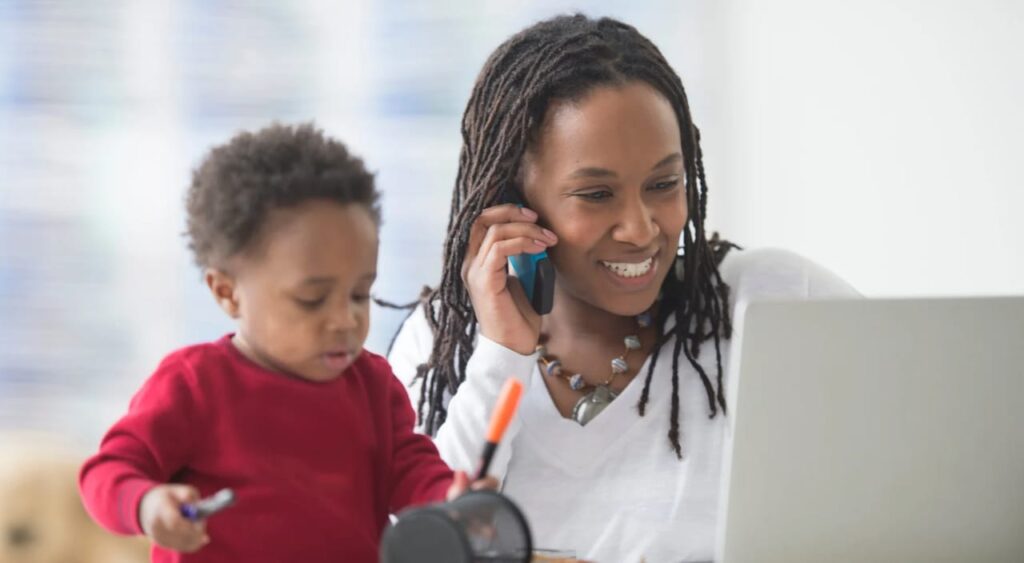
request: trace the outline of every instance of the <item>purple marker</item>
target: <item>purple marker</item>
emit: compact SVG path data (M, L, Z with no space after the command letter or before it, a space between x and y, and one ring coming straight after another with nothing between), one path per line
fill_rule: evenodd
M235 499L235 494L230 488L224 488L211 496L191 504L185 504L180 507L181 514L186 518L192 521L196 521L204 519L228 507L234 503Z

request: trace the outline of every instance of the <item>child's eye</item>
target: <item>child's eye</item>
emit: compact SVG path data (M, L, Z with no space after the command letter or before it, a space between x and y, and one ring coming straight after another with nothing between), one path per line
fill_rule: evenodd
M368 294L356 294L352 296L353 301L359 303L363 303L368 302L372 297Z
M295 298L296 303L301 307L308 310L314 310L320 307L326 300L326 296L319 298L310 300L298 298Z

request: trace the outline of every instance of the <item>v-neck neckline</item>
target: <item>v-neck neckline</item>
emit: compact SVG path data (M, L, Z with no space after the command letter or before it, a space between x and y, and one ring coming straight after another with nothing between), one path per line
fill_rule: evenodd
M524 432L544 434L544 439L535 441L535 445L541 445L546 458L564 470L576 474L588 473L600 469L600 459L614 451L613 444L628 435L627 429L642 422L642 418L636 408L644 383L637 380L645 380L655 353L660 355L672 352L674 337L648 354L637 373L617 397L585 426L561 415L546 385L540 364L536 361L530 376L530 385L522 404L520 416ZM656 400L656 390L662 385L652 378L651 387L652 393L647 406L649 413ZM673 314L666 320L662 334L669 333L677 322ZM659 362L669 360L660 357Z
M539 365L535 366L534 373L541 379L535 382L542 388L547 399L544 408L556 417L570 422L575 426L585 430L593 428L597 422L603 418L606 413L615 412L611 410L617 408L620 402L633 396L638 396L639 391L634 390L638 385L637 380L644 377L653 353L647 355L647 357L635 375L607 406L584 426L570 417L563 417L545 383L544 375Z
M635 407L639 399L653 353L648 355L637 374L611 403L584 427L574 420L561 415L543 380L544 376L539 365L535 365L531 375L530 389L522 407L530 412L522 416L523 430L546 434L547 438L542 441L547 458L573 473L597 469L597 458L612 450L609 446L627 434L623 429L641 422L641 418Z
M549 425L552 417L562 421L566 421L578 428L586 429L594 427L595 423L599 420L622 400L633 397L639 399L636 381L641 378L646 379L646 372L656 350L660 354L667 342L660 347L654 347L648 354L636 374L626 385L616 397L602 412L597 415L585 426L581 425L570 417L563 417L547 387L544 374L539 362L535 362L532 376L531 387L539 387L543 390L544 400L538 399L538 412ZM671 315L665 322L664 330L659 332L667 334L675 325L675 316ZM656 318L651 321L657 323Z

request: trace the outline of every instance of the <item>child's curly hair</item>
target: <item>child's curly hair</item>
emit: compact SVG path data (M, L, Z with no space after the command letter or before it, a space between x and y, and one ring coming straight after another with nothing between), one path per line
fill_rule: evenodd
M202 268L214 266L245 249L257 235L269 212L274 209L293 206L311 199L325 199L344 204L364 205L376 223L380 223L379 195L375 187L373 175L366 170L361 159L351 155L344 144L325 135L311 123L292 126L274 123L254 133L240 132L224 145L214 147L195 171L186 198L188 244L198 265Z

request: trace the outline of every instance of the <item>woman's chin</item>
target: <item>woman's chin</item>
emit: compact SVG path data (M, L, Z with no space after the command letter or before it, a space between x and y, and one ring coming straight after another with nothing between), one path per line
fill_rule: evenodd
M599 307L611 313L621 316L637 316L652 309L658 298L659 290L635 294L631 294L625 295L621 294L605 296L601 301Z

